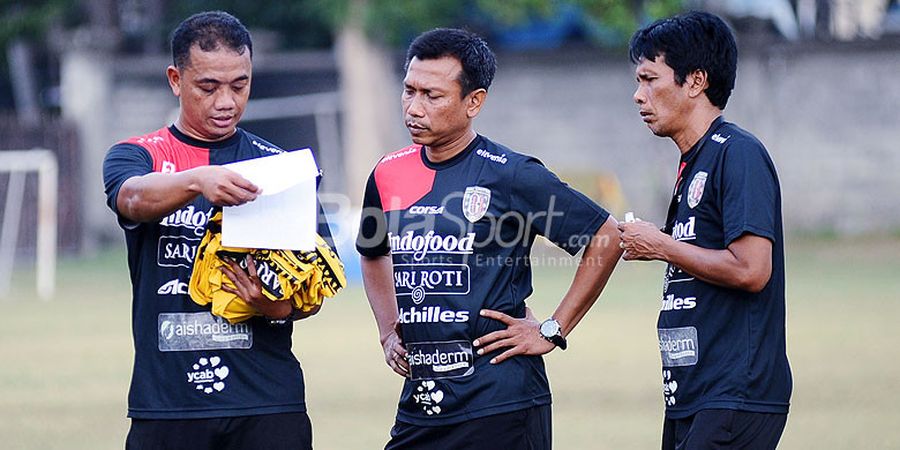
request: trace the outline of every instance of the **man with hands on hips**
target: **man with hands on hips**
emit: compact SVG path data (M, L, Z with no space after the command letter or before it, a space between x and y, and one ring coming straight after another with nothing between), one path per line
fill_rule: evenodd
M421 34L409 47L401 104L413 145L382 157L368 180L357 248L361 255L366 293L375 316L387 364L405 380L387 449L549 449L551 445L550 391L541 355L566 346L566 338L599 296L621 254L614 218L592 201L563 183L535 158L520 154L475 133L472 123L484 104L495 71L495 55L481 38L463 30L439 29ZM524 303L532 292L530 253L536 236L542 235L573 255L585 249L573 281L551 318L540 323Z

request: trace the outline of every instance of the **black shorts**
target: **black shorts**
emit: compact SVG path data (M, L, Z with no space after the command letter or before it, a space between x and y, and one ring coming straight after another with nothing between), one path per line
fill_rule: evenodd
M490 450L504 449L527 450L551 450L551 405L547 404L513 412L484 417L457 424L442 426L419 426L397 421L391 431L391 439L387 444L384 450L477 450L481 449Z
M776 448L786 424L787 414L776 414L717 409L701 411L687 418L681 419L664 419L662 450L732 449L767 450Z
M308 416L305 412L236 417L201 419L165 420L132 419L131 426L126 441L126 450L254 450L260 449L275 450L312 450L312 436L311 423Z

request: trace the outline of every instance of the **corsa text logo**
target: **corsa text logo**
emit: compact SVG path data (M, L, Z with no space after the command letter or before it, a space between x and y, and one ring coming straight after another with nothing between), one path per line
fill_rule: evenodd
M192 231L195 236L202 237L205 232L205 228L212 213L212 207L207 213L196 209L193 204L176 211L161 220L160 225L166 227L171 227L186 228Z
M412 215L440 215L444 213L444 206L420 206L411 206L408 211Z
M225 384L224 380L230 375L230 369L226 366L221 364L221 357L214 356L209 358L201 357L196 363L191 366L193 370L186 373L188 382L194 385L196 390L201 391L206 394L211 394L214 392L220 392L225 388Z

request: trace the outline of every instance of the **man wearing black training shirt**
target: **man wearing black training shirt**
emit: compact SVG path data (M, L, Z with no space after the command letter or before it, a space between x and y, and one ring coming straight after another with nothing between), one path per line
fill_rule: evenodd
M597 299L621 254L614 219L591 200L567 186L537 160L515 152L474 132L472 122L483 106L496 66L494 55L482 39L463 30L439 29L422 34L409 46L402 101L405 123L415 144L382 157L368 180L358 242L366 291L377 322L387 364L406 379L387 449L549 449L551 445L550 391L541 355L566 344L565 338ZM586 248L573 282L552 316L542 323L536 320L524 303L532 291L529 256L534 239L540 234L573 255Z
M682 154L664 231L649 222L619 223L625 260L658 260L667 262L658 326L665 408L662 449L724 448L775 449L785 426L792 386L791 373L786 354L784 263L780 189L776 169L764 146L750 133L723 119L722 114L734 85L738 51L732 34L722 20L708 13L693 12L656 22L636 32L630 43L630 59L635 63L638 86L634 96L642 118L654 135L671 138Z
M104 179L109 205L124 230L133 292L132 323L135 352L134 367L128 401L128 415L132 420L125 449L216 450L311 449L311 424L306 412L302 369L291 350L292 321L305 316L286 302L273 302L262 294L260 281L250 260L247 273L234 263L224 272L236 285L236 293L262 315L234 325L210 313L210 306L199 306L188 297L188 286L197 249L214 207L241 205L254 200L259 194L257 186L220 165L282 152L278 147L237 127L249 97L252 71L252 45L248 31L236 18L224 12L206 12L193 15L179 25L172 37L173 64L166 69L170 87L181 103L176 124L121 142L110 149L104 161ZM329 237L327 224L320 220L319 234Z

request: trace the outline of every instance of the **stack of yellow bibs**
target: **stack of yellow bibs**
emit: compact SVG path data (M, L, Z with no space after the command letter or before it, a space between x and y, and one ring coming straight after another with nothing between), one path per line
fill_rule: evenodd
M246 258L248 254L253 258L264 296L274 301L290 300L295 308L307 313L321 305L325 297L332 297L347 284L341 260L321 236L317 236L317 247L315 251L302 252L287 250L254 249L227 247L221 245L221 228L222 214L220 210L210 219L207 230L197 250L189 286L189 293L194 302L203 306L211 304L212 314L225 318L231 323L238 323L260 314L237 295L226 292L222 286L236 289L235 285L220 269L230 260L235 261L246 271Z

